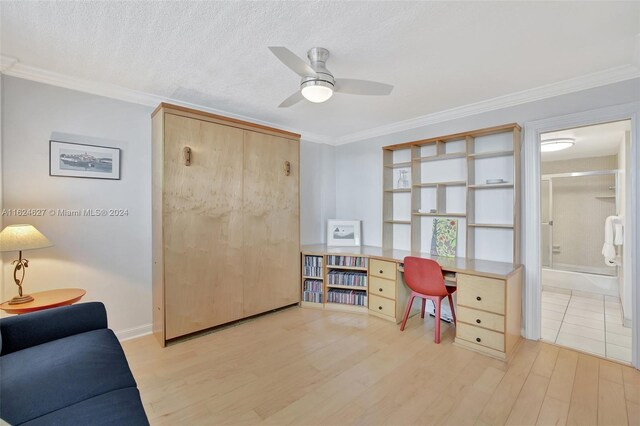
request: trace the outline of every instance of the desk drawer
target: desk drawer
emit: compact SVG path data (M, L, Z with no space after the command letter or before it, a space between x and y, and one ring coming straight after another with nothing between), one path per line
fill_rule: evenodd
M369 288L370 294L375 295L381 296L389 299L396 300L396 285L395 281L388 280L373 276L371 276L370 281Z
M456 327L456 337L475 344L491 348L495 350L504 352L505 341L504 338L504 334L488 330L459 322Z
M483 310L500 314L504 314L505 310L505 282L501 280L461 274L457 274L457 300L458 304L469 307Z
M477 326L490 329L499 332L504 332L504 324L505 318L501 315L491 313L468 308L464 306L458 306L458 310L456 312L458 321L460 321Z
M397 267L395 262L391 262L374 259L370 259L370 263L369 270L371 276L375 276L395 281L396 279L396 271Z
M374 295L370 295L369 306L369 310L391 317L395 317L395 301L387 299Z

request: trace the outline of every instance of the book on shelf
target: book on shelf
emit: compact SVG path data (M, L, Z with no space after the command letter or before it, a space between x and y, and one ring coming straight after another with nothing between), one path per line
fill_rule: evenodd
M347 272L334 270L327 273L328 284L349 286L360 287L367 287L367 272Z
M347 256L329 255L327 258L327 262L329 266L338 266L355 267L359 267L366 268L369 260L365 257Z
M314 256L304 255L304 270L303 272L304 276L322 277L323 273L323 260L322 256Z
M352 290L330 289L327 293L327 303L334 303L358 306L367 306L367 292L360 290Z

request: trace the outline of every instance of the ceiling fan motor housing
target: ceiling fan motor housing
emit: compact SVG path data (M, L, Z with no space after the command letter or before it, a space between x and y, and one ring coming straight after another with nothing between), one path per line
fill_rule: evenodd
M326 67L326 62L329 57L329 52L327 49L319 47L314 47L308 51L307 56L310 62L310 65L317 74L314 76L304 76L301 81L301 89L308 86L322 86L327 87L333 90L335 85L335 81L333 75Z

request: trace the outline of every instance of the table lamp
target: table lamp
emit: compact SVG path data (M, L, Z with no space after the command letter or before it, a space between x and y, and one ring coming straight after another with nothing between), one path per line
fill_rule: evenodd
M22 251L43 248L52 246L52 243L32 225L24 224L18 224L5 227L0 234L0 252L19 251L19 258L11 263L15 265L13 276L14 281L18 287L18 295L9 301L9 304L20 304L32 301L33 297L29 295L23 295L22 285L25 275L25 270L28 266L28 260L22 257ZM17 277L21 271L21 277Z

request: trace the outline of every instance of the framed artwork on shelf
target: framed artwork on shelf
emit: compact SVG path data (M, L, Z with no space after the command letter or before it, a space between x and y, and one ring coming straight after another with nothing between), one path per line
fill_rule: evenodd
M54 176L120 180L120 148L115 148L50 140L50 154L49 175Z
M327 246L361 246L361 221L357 220L329 220L327 228Z

